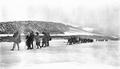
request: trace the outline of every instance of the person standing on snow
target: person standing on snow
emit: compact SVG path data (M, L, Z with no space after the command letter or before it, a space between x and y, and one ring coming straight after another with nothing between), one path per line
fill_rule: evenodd
M19 51L19 44L21 41L21 37L19 31L16 31L13 35L13 43L14 41L13 48L11 50L13 51L16 45L17 45Z
M26 37L26 43L27 49L28 51L31 47L30 46L30 34L29 31Z
M41 49L40 43L41 39L40 41L39 33L37 31L36 34L35 38L37 49L40 47Z
M33 44L34 38L35 36L33 30L30 34L30 38L29 36L30 40L30 46L32 50L33 48Z

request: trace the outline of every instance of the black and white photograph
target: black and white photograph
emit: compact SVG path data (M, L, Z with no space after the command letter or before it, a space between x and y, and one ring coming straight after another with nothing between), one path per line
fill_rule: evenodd
M0 69L120 69L120 0L0 0Z

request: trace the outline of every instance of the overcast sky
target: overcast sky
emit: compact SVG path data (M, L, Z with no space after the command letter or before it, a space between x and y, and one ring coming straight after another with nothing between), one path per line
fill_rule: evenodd
M102 32L106 32L119 34L118 33L119 28L120 30L120 0L0 0L0 21L8 21L29 20L48 21L61 22L65 24L69 24L75 26L82 26L96 28L103 30L106 30Z

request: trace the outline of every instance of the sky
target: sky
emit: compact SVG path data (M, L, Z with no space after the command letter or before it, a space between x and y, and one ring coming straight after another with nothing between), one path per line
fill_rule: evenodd
M100 31L102 30L103 34L104 33L112 34L111 33L119 34L120 24L120 0L0 0L0 22L9 21L17 21L30 20L45 21L60 22L62 23L71 25L75 26L79 26L88 27L96 29Z

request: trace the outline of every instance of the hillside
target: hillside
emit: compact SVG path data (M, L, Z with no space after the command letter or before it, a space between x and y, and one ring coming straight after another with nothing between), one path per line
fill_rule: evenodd
M0 34L11 34L17 29L21 29L19 30L23 33L30 32L28 31L33 30L34 32L38 32L36 31L40 32L44 31L48 31L52 34L62 34L66 31L68 31L70 26L68 25L64 25L66 24L52 22L38 21L14 21L10 22L1 22L0 25Z

